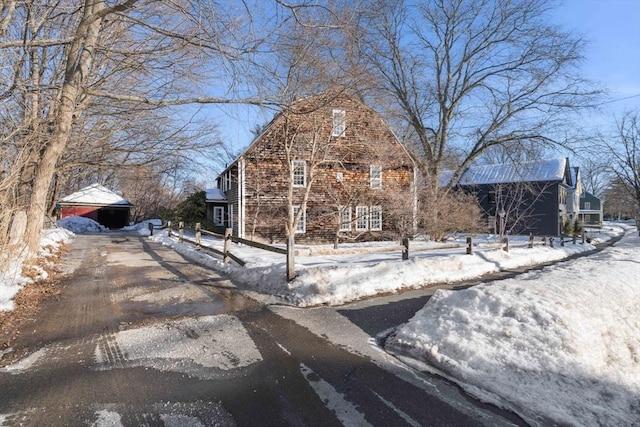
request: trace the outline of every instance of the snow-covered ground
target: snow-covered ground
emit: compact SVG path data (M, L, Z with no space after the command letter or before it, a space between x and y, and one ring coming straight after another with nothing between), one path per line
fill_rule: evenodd
M555 265L510 279L458 291L438 290L421 311L387 340L386 348L413 365L448 377L481 399L513 410L535 425L616 426L640 425L640 264L640 240L634 228L615 246L595 255L568 263Z
M527 237L513 237L509 252L499 249L495 243L495 237L479 236L474 240L477 244L472 255L466 255L466 247L464 243L451 242L443 244L425 241L411 241L410 246L410 260L402 261L400 246L393 242L377 242L355 245L342 245L338 251L333 251L331 246L296 246L299 254L295 259L296 278L291 282L285 280L286 264L284 255L249 247L245 245L233 244L231 252L248 263L242 268L232 263L224 264L220 257L204 250L197 250L194 245L178 242L177 236L167 237L167 230L154 232L153 239L171 247L184 256L230 276L235 283L258 299L304 307L319 305L338 305L382 293L390 293L442 283L450 283L478 277L501 270L533 265L563 259L575 253L593 249L593 245L568 242L562 248L557 238L554 247L544 246L537 239L533 249L527 248ZM623 232L621 226L611 225L593 233L592 243L610 238ZM222 251L223 240L204 236L201 244ZM143 226L140 233L148 232Z
M479 398L513 410L535 425L640 425L640 319L637 309L640 305L640 244L635 227L610 223L599 233L591 234L599 241L626 232L625 237L615 246L590 257L552 266L511 279L456 291L437 290L426 306L387 340L387 349L413 365L448 377ZM284 256L234 244L232 252L248 262L246 267L222 263L219 258L167 235L166 231L155 231L153 239L170 246L187 257L229 274L242 289L264 300L279 301L299 306L340 304L375 293L392 292L437 282L453 282L505 268L510 268L565 258L573 253L594 248L589 243L551 247L538 244L532 249L526 248L525 240L513 239L509 253L497 249L490 238L478 238L473 255L466 255L464 245L437 245L427 242L412 242L410 261L401 261L400 249L392 242L344 246L336 253L329 247L300 247L296 262L297 279L288 284L284 278ZM23 285L7 275L0 277L0 295L7 295L6 290ZM140 341L135 332L126 332L115 337L122 346ZM68 240L68 232L57 230L43 232L44 239ZM167 337L167 352L156 354L172 366L172 338ZM142 236L150 234L146 223L128 229ZM203 244L221 249L222 241L208 237ZM146 363L143 356L130 363ZM246 360L255 360L256 354L250 353ZM151 327L146 333L152 335L158 331ZM97 349L96 360L100 365L100 353ZM214 318L193 321L219 321Z
M30 254L25 251L20 256L10 259L3 259L4 254L0 254L0 265L5 266L0 272L0 311L13 310L13 297L26 285L32 283L36 280L44 280L48 277L46 271L34 265L31 265L31 276L25 276L23 269L27 261L36 257L40 258L43 262L47 262L47 258L57 251L62 243L70 241L74 234L63 228L43 229L41 236L39 253L35 255Z

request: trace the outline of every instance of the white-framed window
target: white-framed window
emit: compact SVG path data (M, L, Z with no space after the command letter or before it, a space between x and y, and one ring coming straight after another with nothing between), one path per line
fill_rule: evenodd
M223 184L223 190L224 192L228 191L231 187L231 171L227 171L224 175Z
M337 109L333 109L333 125L332 136L344 136L346 125L346 114L345 110Z
M363 231L368 230L369 223L368 218L368 214L369 210L368 206L356 206L356 231Z
M299 220L296 224L295 231L295 233L305 233L306 231L306 216L304 210ZM295 217L300 209L300 206L293 206L293 213L294 217Z
M214 225L221 226L219 225L224 225L224 207L216 206L213 209L213 221Z
M591 210L591 202L586 202L586 200L584 204L585 206L585 210Z
M352 214L350 206L342 206L339 208L340 222L340 231L351 231L352 225L351 226L352 220Z
M380 189L382 186L382 167L377 165L371 165L370 168L370 187L373 189Z
M370 228L371 231L382 231L382 206L371 206L369 210L369 214Z
M306 160L293 160L291 166L293 187L302 187L306 186Z

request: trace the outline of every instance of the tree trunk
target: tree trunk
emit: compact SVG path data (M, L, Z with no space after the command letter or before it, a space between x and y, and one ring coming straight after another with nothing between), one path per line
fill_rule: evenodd
M296 277L295 270L295 239L293 235L289 235L287 238L287 244L286 267L286 271L287 281L292 281Z
M53 134L44 147L43 154L38 164L34 180L30 203L27 213L27 225L25 237L25 243L32 252L36 252L39 247L40 233L43 226L47 207L49 189L54 175L56 164L63 154L67 144L73 123L74 114L80 114L76 107L78 98L84 79L88 75L93 62L94 52L102 22L102 18L96 17L96 13L104 9L104 2L93 0L85 0L84 5L83 17L75 32L76 37L67 54L65 75L61 91L60 103Z

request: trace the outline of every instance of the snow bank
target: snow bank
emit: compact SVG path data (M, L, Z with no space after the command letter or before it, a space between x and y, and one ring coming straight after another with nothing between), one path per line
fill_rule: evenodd
M591 244L568 244L563 247L537 246L531 249L524 247L512 247L508 253L490 246L476 249L473 255L465 255L465 248L445 246L441 249L413 250L409 261L401 261L400 251L365 253L297 256L295 268L297 276L292 282L286 282L285 256L239 245L233 245L232 252L248 263L243 268L232 264L223 264L219 257L203 250L198 250L191 244L179 243L176 237L168 238L166 230L155 234L153 239L169 246L184 256L208 267L226 274L243 289L255 292L254 297L277 298L279 302L304 307L319 305L338 305L383 293L390 293L442 283L452 283L507 269L533 265L563 259L575 253L595 249ZM203 239L203 246L210 246L222 251L222 240ZM602 236L606 238L623 232L619 227Z
M634 230L618 245L591 257L557 265L513 279L456 291L438 290L425 307L387 341L386 349L415 362L425 362L426 367L447 376L481 399L515 410L533 424L553 423L575 425L636 425L640 420L640 319L637 310L640 304L640 241Z
M149 228L149 224L153 224L155 228L162 226L162 219L150 219L123 228L122 231L131 231L135 233L140 236L148 236L151 234Z
M82 217L76 216L63 218L57 221L57 225L70 231L77 234L92 233L96 233L108 231L108 229L95 221L89 218Z
M7 311L13 309L13 298L25 285L33 283L36 280L46 279L47 273L40 268L32 267L37 276L32 278L23 276L22 273L25 261L32 256L25 250L21 255L9 261L3 271L0 271L0 311ZM45 260L59 250L60 245L71 240L74 234L64 229L46 229L41 232L40 249L38 257Z

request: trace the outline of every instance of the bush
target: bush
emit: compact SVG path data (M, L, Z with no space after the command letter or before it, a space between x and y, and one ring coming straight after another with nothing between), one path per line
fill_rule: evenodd
M451 191L439 191L434 194L433 192L423 192L421 199L421 206L419 216L419 223L425 234L427 234L435 241L443 241L453 234L458 233L468 233L481 232L485 230L481 222L481 209L475 196L461 192Z
M582 233L583 229L583 225L581 221L576 220L574 224L574 233L575 235L579 235Z
M179 203L175 210L175 215L177 220L182 221L186 224L192 226L199 222L204 224L206 221L206 195L205 191L198 191L188 196L183 202Z
M574 225L576 225L570 221L572 220L566 219L563 224L563 234L565 235L572 236L574 233Z

